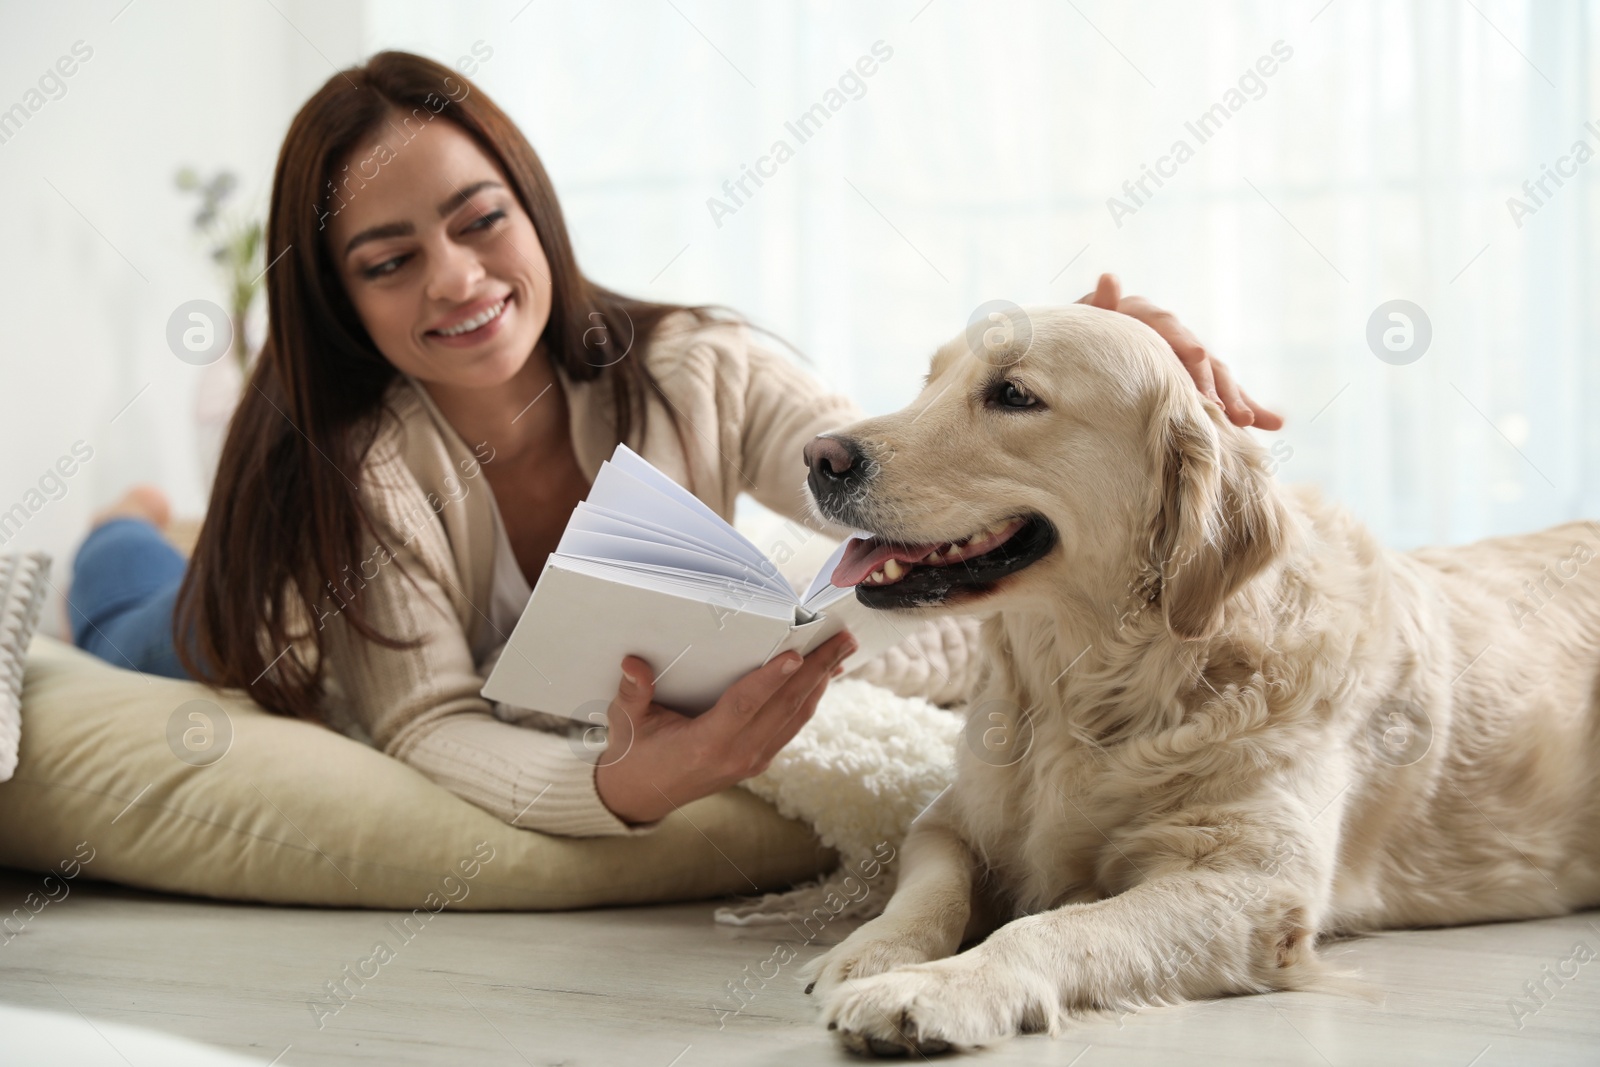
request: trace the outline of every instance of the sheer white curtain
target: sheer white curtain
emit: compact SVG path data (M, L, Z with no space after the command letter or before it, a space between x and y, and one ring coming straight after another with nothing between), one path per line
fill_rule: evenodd
M1404 3L1307 0L1289 4L1002 3L669 3L515 3L448 12L424 4L370 3L365 14L369 48L404 47L465 64L526 131L554 176L585 269L609 285L656 298L729 304L797 344L817 373L876 412L901 406L914 395L929 353L987 299L1053 304L1079 298L1102 269L1175 310L1266 400L1290 417L1279 446L1280 479L1320 483L1396 545L1451 542L1600 514L1600 324L1593 299L1600 159L1578 161L1577 142L1600 155L1595 5L1474 0ZM1366 336L1375 309L1399 298L1420 306L1432 330L1428 350L1408 364L1379 359Z

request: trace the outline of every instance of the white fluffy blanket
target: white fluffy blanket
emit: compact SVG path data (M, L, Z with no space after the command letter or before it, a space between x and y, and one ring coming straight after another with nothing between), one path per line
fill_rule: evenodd
M741 784L788 816L811 823L822 842L840 852L840 867L831 876L787 891L715 910L715 920L730 925L800 921L824 907L833 918L866 918L880 913L893 887L894 859L913 819L949 785L953 776L954 746L965 721L962 710L944 710L919 697L904 697L874 683L846 676L830 683L811 721L773 760L765 773Z

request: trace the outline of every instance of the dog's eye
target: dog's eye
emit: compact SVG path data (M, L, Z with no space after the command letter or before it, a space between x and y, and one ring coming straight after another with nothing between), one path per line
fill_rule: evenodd
M1010 380L1002 380L994 389L991 394L991 399L1001 406L1009 408L1027 408L1037 406L1040 402L1015 382Z

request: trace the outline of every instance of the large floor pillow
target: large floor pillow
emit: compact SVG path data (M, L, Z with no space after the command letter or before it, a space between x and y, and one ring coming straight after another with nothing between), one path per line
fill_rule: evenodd
M830 870L838 859L806 825L779 816L768 803L737 787L684 806L650 835L570 839L512 827L445 790L399 761L329 729L268 714L250 701L198 685L124 671L49 637L36 637L30 647L23 689L20 760L13 779L0 785L0 865L100 879L148 889L243 901L388 909L543 910L702 899L780 889Z

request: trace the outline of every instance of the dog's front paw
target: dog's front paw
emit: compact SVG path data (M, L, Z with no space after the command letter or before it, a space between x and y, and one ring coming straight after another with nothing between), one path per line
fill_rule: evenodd
M824 999L843 982L881 974L898 967L925 962L933 958L929 948L918 939L892 930L875 920L855 931L842 942L806 964L799 975L809 983L805 991Z
M848 983L836 989L824 1007L824 1020L850 1051L882 1055L927 1054L994 1043L1023 1031L1055 1030L1054 998L1046 995L1048 991L978 957L976 949L962 956L906 967Z

